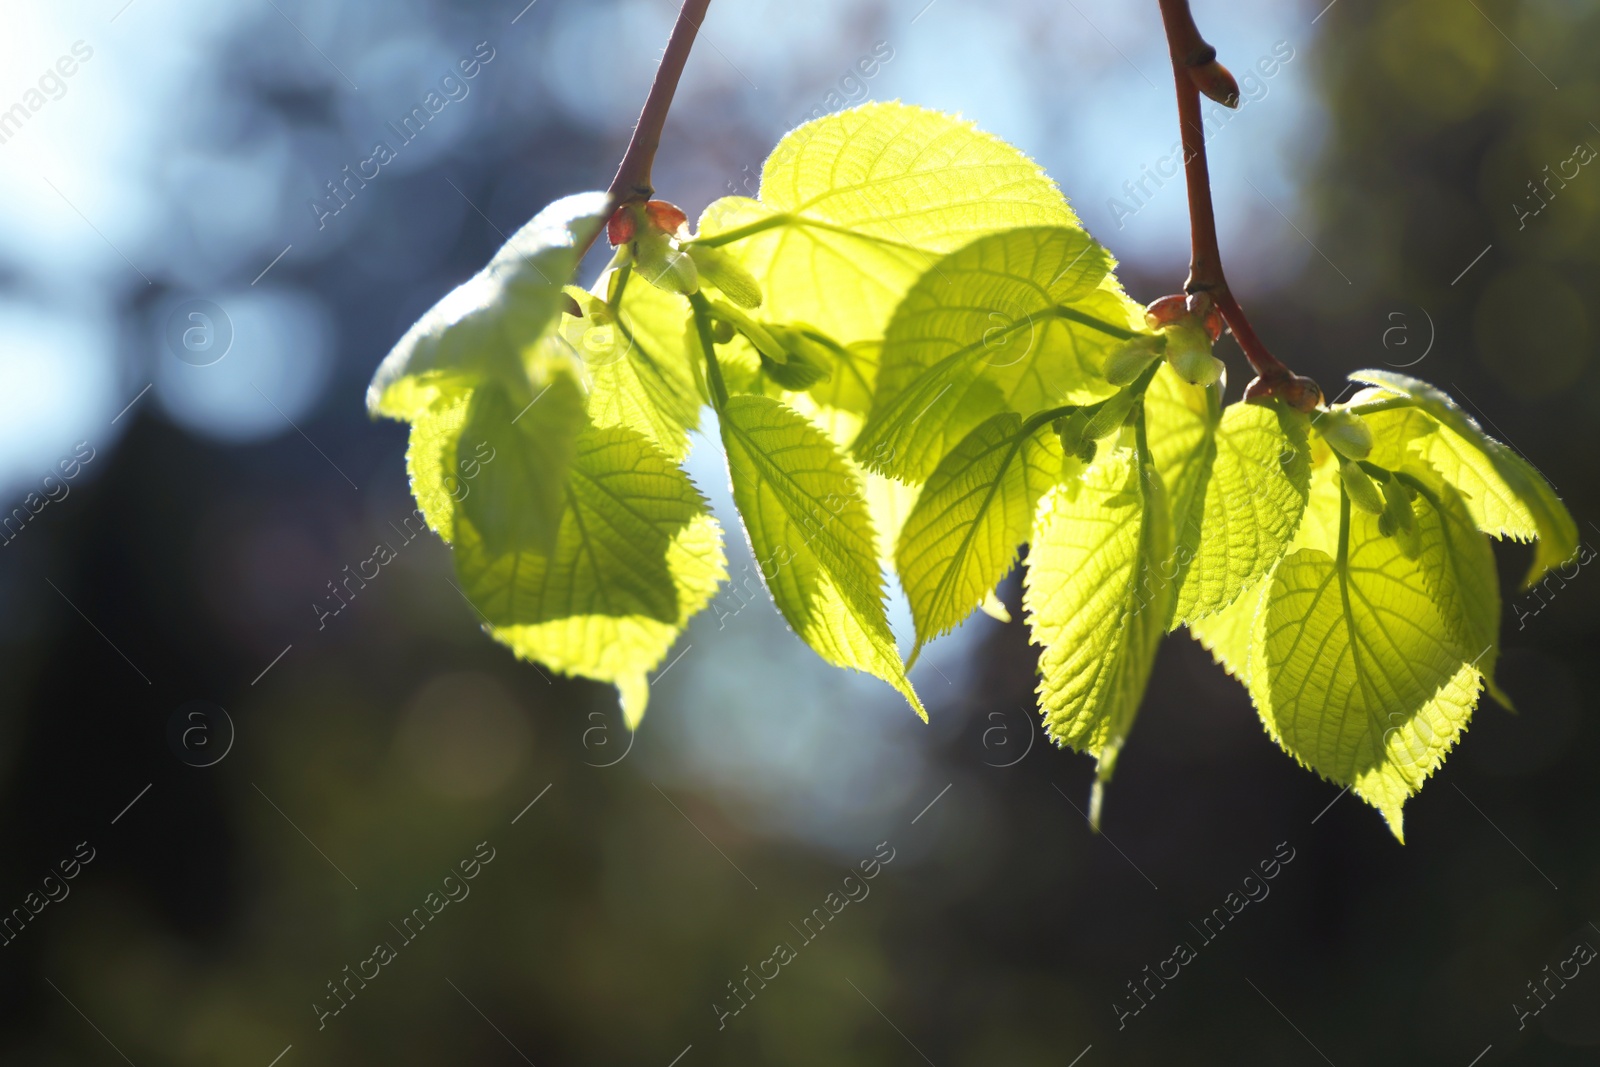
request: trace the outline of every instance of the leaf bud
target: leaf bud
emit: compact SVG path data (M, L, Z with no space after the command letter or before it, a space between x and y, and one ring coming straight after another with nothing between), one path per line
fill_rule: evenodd
M1123 425L1137 398L1131 390L1123 390L1104 401L1099 408L1088 420L1085 432L1087 439L1093 441L1108 436L1116 431Z
M1201 320L1203 326L1211 340L1215 342L1221 338L1225 324L1221 312L1207 292L1199 292L1188 295L1186 306L1191 315Z
M699 273L691 256L676 248L665 233L648 231L639 234L633 243L636 270L650 283L666 291L684 295L695 293L699 288Z
M1146 323L1153 329L1159 329L1182 321L1189 317L1187 298L1184 294L1174 294L1159 298L1146 306L1145 313Z
M649 222L657 229L671 236L687 235L687 219L685 213L675 205L663 200L650 200L645 203L644 210Z
M1346 410L1338 409L1325 412L1312 423L1329 445L1344 458L1357 461L1367 459L1374 445L1372 432L1360 415Z
M803 391L830 376L827 367L814 362L812 357L799 349L789 351L787 361L781 362L771 359L763 353L761 357L762 368L770 379L784 389L792 391Z
M1395 537L1403 555L1414 561L1420 554L1420 537L1414 513L1411 506L1409 488L1403 485L1398 478L1392 478L1383 485L1385 505L1378 522L1379 530L1383 535Z
M1072 457L1078 454L1085 440L1090 415L1083 409L1079 408L1066 415L1053 420L1052 427L1057 434L1065 455Z
M1102 374L1109 384L1120 387L1131 383L1159 356L1161 347L1160 339L1150 335L1142 335L1125 342L1108 357Z
M772 380L790 390L803 390L818 382L829 380L836 356L826 347L793 326L766 323L766 329L786 354L786 361L781 363L763 357L763 364Z
M762 302L762 292L758 281L737 259L719 247L690 244L687 249L688 254L694 262L702 279L717 288L732 301L742 307L752 309L760 306Z
M637 220L635 204L623 204L616 209L608 220L606 230L609 243L614 247L624 245L632 241L637 231Z
M1166 358L1175 371L1183 380L1195 385L1206 386L1219 379L1224 368L1223 364L1211 354L1211 340L1205 335L1204 328L1191 322L1184 322L1167 327L1164 331L1167 337Z
M1358 464L1347 459L1341 459L1339 468L1346 495L1353 505L1373 515L1382 515L1385 508L1385 501L1369 475Z
M1240 94L1237 81L1228 69L1213 58L1209 62L1188 68L1191 81L1204 95L1231 109L1239 107Z

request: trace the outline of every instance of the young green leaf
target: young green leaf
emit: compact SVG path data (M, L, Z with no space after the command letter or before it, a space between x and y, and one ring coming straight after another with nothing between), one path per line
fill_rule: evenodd
M558 374L520 414L498 382L486 382L474 390L458 445L458 467L471 462L476 450L485 445L493 450L497 460L483 467L461 503L462 511L475 527L489 553L498 556L525 546L546 555L555 545L565 503L568 469L577 449L577 437L586 425L583 392L569 373Z
M642 433L672 460L681 461L689 450L688 431L697 427L703 396L684 338L689 309L682 299L633 278L629 267L603 274L591 294L571 287L567 291L579 305L581 316L564 318L563 334L581 360L590 382L588 409L590 420L597 426L622 426ZM614 283L618 289L612 308L603 297Z
M872 526L857 476L832 443L805 418L776 400L764 396L734 395L718 412L735 500L745 524L752 551L775 604L791 626L826 662L870 673L896 687L924 720L927 715L909 681L888 625Z
M469 389L442 395L417 416L411 427L406 458L408 474L413 494L430 528L447 542L453 542L456 510L462 499L472 491L470 483L464 482L457 467L460 435L471 403L473 391ZM491 451L485 457L497 458Z
M1546 480L1515 452L1490 436L1446 394L1431 385L1391 371L1365 370L1351 374L1352 380L1371 383L1396 396L1408 397L1435 424L1434 433L1412 440L1408 447L1459 490L1478 527L1493 536L1523 541L1538 540L1533 563L1522 585L1525 590L1539 581L1549 569L1570 559L1579 546L1576 523ZM1379 412L1368 419L1386 417L1386 425L1409 420L1404 412Z
M644 713L648 696L646 673L660 663L692 615L708 603L726 572L720 529L689 479L637 432L615 427L586 430L577 440L555 549L547 555L527 538L515 540L505 552L494 551L464 509L455 521L455 564L464 592L488 625L490 633L522 656L563 672L616 684L628 724L635 727ZM504 461L498 455L485 471Z
M1025 433L1022 419L1012 412L995 415L969 434L941 463L928 480L900 535L896 557L900 578L910 604L917 634L917 649L957 625L981 605L1012 566L1020 544L1027 539L1037 501L1057 481L1061 460L1060 445L1047 425Z
M412 422L445 393L469 388L484 380L498 380L519 408L533 398L524 366L524 353L555 329L559 313L567 301L562 289L578 266L578 251L605 223L609 198L604 193L582 193L553 202L510 238L484 269L446 296L409 329L380 365L366 393L370 413Z
M1512 703L1493 681L1499 648L1501 601L1494 558L1487 537L1479 531L1459 492L1447 484L1439 484L1431 490L1418 493L1416 505L1421 514L1416 516L1420 571L1440 616L1460 648L1470 654L1473 665L1483 675L1491 696L1508 709Z
M1310 548L1297 551L1278 564L1257 615L1249 663L1252 694L1269 733L1289 754L1324 776L1348 786L1383 814L1395 836L1403 840L1401 806L1439 765L1466 726L1479 691L1480 673L1441 620L1419 563L1406 559L1395 541L1378 533L1376 518L1346 505L1344 511L1345 533L1338 558Z
M1030 550L1023 598L1033 641L1041 646L1039 703L1052 739L1098 757L1098 781L1108 780L1141 701L1170 610L1172 590L1159 568L1171 551L1170 524L1162 481L1152 462L1138 462L1134 449L1107 450L1085 473L1080 487L1056 486L1040 505Z
M698 235L689 247L709 245L727 248L755 278L764 296L763 313L773 321L808 322L843 344L879 337L903 294L938 254L950 252L983 234L1018 226L1077 224L1058 188L1036 164L1012 146L954 117L896 102L864 104L803 125L785 135L764 164L758 200L733 196L713 203L700 218Z
M911 482L923 482L954 445L990 416L1009 409L1025 416L1062 403L1095 401L1112 391L1098 373L1102 362L1116 346L1144 330L1127 298L1100 286L1112 264L1109 256L1081 229L1061 226L1014 229L983 237L937 262L912 288L896 312L885 337L874 405L853 450L871 468Z
M1266 403L1240 402L1226 409L1213 435L1213 455L1203 493L1188 514L1175 517L1178 545L1196 545L1179 553L1177 570L1179 574L1174 623L1194 621L1225 608L1273 567L1286 551L1305 511L1310 487L1310 454L1305 417L1272 400Z

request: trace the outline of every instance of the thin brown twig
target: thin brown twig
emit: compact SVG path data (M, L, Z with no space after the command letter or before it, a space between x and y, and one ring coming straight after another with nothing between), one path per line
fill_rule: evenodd
M709 8L710 0L684 0L627 148L608 190L608 215L624 205L649 201L654 195L651 173L654 159L660 144L663 128L679 82L697 34ZM580 260L598 237L598 231L579 249Z
M1305 410L1321 401L1320 392L1310 380L1297 376L1272 354L1257 335L1226 281L1218 241L1206 153L1206 142L1200 106L1201 85L1208 85L1208 95L1217 95L1218 71L1228 85L1233 79L1215 62L1216 50L1204 40L1193 19L1188 0L1159 0L1173 66L1191 224L1191 262L1185 292L1205 294L1214 302L1257 375L1246 396L1261 396L1278 393L1291 405ZM1237 107L1236 90L1222 101Z
M652 164L659 145L662 131L678 83L700 26L706 14L711 0L684 0L629 145L608 191L618 207L625 203L650 200L654 192L651 180Z

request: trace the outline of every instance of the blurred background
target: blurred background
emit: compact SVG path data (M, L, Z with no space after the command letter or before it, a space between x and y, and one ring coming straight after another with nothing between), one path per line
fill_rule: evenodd
M1600 1061L1600 975L1574 962L1600 933L1600 796L1595 571L1517 593L1528 549L1500 545L1505 601L1501 679L1521 714L1485 704L1456 754L1407 810L1408 845L1397 845L1375 812L1297 767L1265 737L1242 690L1184 636L1169 638L1107 804L1103 836L1084 825L1091 760L1050 748L1032 716L1033 658L1024 629L979 616L926 653L913 676L933 715L923 727L885 685L824 668L763 601L700 616L662 670L641 732L626 735L610 688L548 677L483 636L436 537L417 538L334 615L330 593L410 511L402 425L368 421L361 395L375 365L406 327L550 199L609 183L675 14L672 0L234 0L70 0L10 7L0 57L0 493L20 513L0 541L0 1061L9 1064L1001 1064L1585 1064ZM1600 308L1600 9L1570 0L1196 1L1198 23L1243 83L1245 106L1213 122L1210 160L1232 284L1272 348L1335 395L1351 369L1386 365L1440 384L1549 475L1592 545L1599 538ZM1142 301L1180 288L1188 255L1182 179L1158 180L1178 136L1155 1L818 0L807 5L725 0L713 5L666 129L656 186L692 214L725 193L750 193L775 138L807 117L872 98L957 110L1031 153L1056 178ZM442 106L372 179L332 192L430 92ZM1197 928L1265 862L1278 874L1213 940ZM809 941L801 920L839 907L845 875L876 858L876 875ZM727 480L705 446L689 462L697 483L729 517ZM1185 940L1197 954L1166 984L1150 978ZM797 954L769 984L756 977L781 942Z

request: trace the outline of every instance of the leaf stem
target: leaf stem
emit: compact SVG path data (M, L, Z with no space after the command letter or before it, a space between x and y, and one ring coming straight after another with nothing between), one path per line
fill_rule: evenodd
M709 7L710 0L684 0L628 147L608 191L618 206L627 202L648 200L654 193L651 177L652 165L671 103L697 33Z
M1226 282L1218 241L1206 153L1206 139L1195 72L1214 66L1216 52L1201 35L1193 19L1188 0L1159 0L1173 67L1191 225L1191 262L1185 292L1207 294L1220 312L1258 377L1247 396L1260 396L1278 392L1303 392L1282 389L1298 378L1272 354L1258 336ZM1308 410L1321 400L1320 391L1313 389L1315 400L1285 394L1284 399L1301 410ZM1229 106L1237 107L1237 96Z
M1139 397L1145 393L1164 361L1157 358L1140 376L1118 393L1092 404L1082 405L1064 405L1039 411L1024 420L1021 431L1021 436L1026 436L1058 418L1065 417L1082 410L1091 418L1122 392L1130 392Z
M706 368L714 407L720 413L727 405L729 396L714 349L714 339L711 328L711 311L709 303L702 293L696 292L688 295L696 330L705 358Z
M628 146L608 190L610 213L626 204L647 201L653 197L652 167L675 92L699 29L709 7L710 0L683 0L680 10ZM578 259L586 254L598 236L598 230L580 249Z

